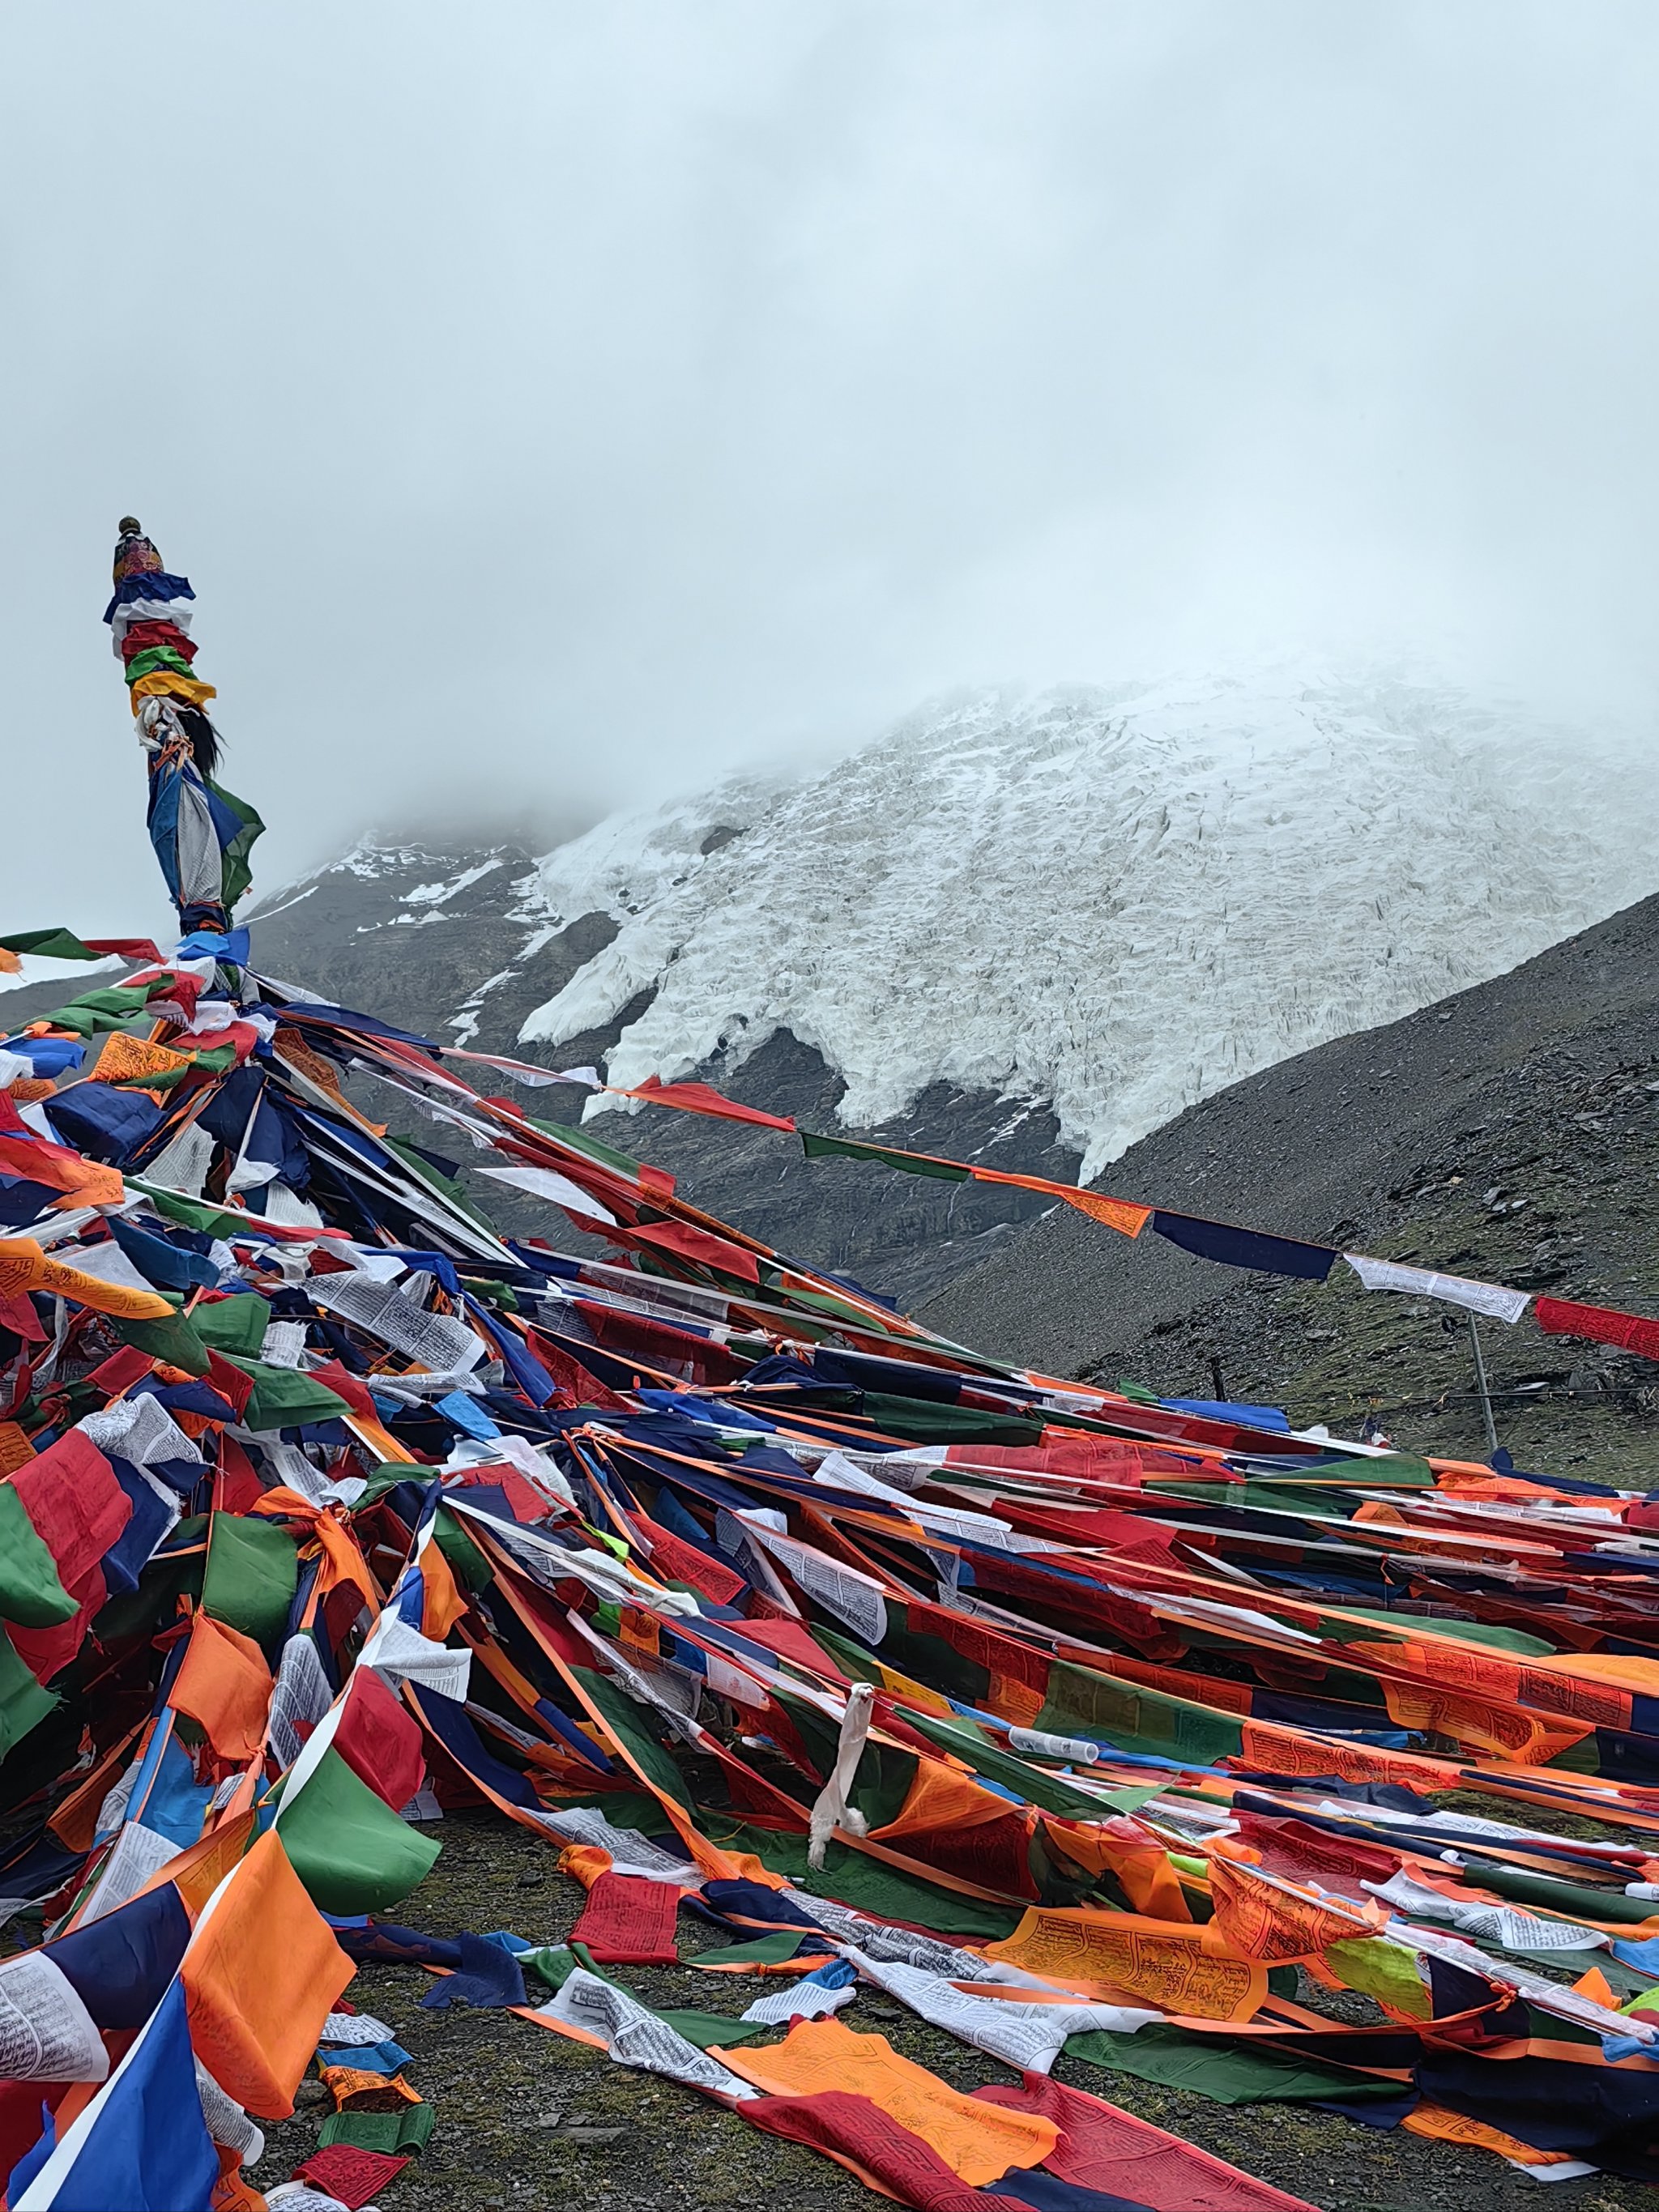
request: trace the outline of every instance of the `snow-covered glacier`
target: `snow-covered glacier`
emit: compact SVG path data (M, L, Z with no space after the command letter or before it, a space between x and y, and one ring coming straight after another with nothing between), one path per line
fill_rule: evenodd
M847 1083L841 1118L853 1128L892 1120L934 1080L1050 1105L1087 1181L1132 1142L1198 1099L1288 1054L1401 1014L1504 970L1659 886L1654 776L1641 769L1635 741L1481 702L1443 684L1282 671L1127 690L979 696L923 710L873 744L797 780L741 776L653 807L617 815L547 856L520 894L548 932L597 910L619 924L616 936L523 1023L522 1039L545 1047L611 1024L641 993L655 993L610 1054L612 1083L681 1076L720 1055L729 1069L781 1030L816 1048Z

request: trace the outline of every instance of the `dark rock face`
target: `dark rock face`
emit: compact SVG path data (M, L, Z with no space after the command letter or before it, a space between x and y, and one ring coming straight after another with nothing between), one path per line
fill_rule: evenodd
M552 931L532 902L530 854L513 846L476 850L415 844L359 849L251 916L255 968L426 1036L554 1066L600 1066L618 1036L651 1002L641 992L608 1027L546 1044L520 1045L518 1029L617 935L611 916L592 912ZM648 1108L602 1118L595 1133L675 1173L684 1196L788 1254L847 1273L908 1307L973 1266L1044 1208L1041 1197L1012 1190L927 1180L842 1159L807 1163L787 1133ZM856 1133L867 1140L1071 1182L1077 1154L1057 1142L1055 1121L1045 1109L937 1083L901 1118ZM817 1053L783 1031L738 1067L717 1060L696 1073L740 1101L832 1133L844 1085ZM576 1121L587 1093L574 1088L524 1093L522 1103L540 1118ZM539 1228L500 1187L480 1186L478 1198L503 1224ZM432 1132L400 1127L398 1132L430 1143ZM728 843L738 831L714 830L711 842ZM51 1003L74 995L74 986L58 985Z
M782 1251L846 1273L908 1308L991 1251L1044 1208L1041 1196L991 1186L936 1181L847 1159L806 1160L787 1134L647 1107L634 1119L606 1119L599 1133L676 1173L684 1195ZM1054 1120L1046 1112L938 1083L927 1088L906 1116L855 1133L860 1139L1066 1181L1075 1178L1076 1154L1056 1142ZM793 1116L805 1127L833 1134L843 1085L815 1050L780 1032L734 1072L714 1064L699 1073L739 1102Z
M1659 898L1646 900L1504 975L1395 1024L1323 1045L1221 1091L1136 1144L1099 1181L1103 1191L1566 1298L1659 1315ZM1020 1234L924 1308L927 1324L993 1352L1063 1373L1137 1379L1168 1395L1215 1396L1214 1359L1231 1396L1288 1405L1295 1418L1358 1426L1369 1411L1412 1448L1485 1457L1465 1316L1441 1303L1364 1291L1340 1261L1325 1286L1236 1272L1191 1256L1147 1231L1133 1243L1062 1208ZM1480 1323L1502 1439L1523 1467L1534 1450L1560 1468L1594 1462L1629 1483L1659 1484L1659 1365L1540 1330L1529 1315L1514 1327Z
M520 887L533 862L530 854L511 846L474 851L413 844L393 848L362 848L312 878L305 886L276 895L266 909L256 905L250 918L255 969L418 1032L436 1023L435 1041L456 1042L450 1020L492 977L514 963L537 933L533 920L524 912Z

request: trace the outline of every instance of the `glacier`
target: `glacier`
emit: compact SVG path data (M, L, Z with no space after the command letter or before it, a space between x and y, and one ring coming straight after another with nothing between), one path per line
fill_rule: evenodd
M546 856L515 892L544 937L590 912L611 916L617 933L522 1024L521 1041L544 1047L612 1023L641 993L653 994L609 1055L613 1085L738 1064L781 1030L816 1049L846 1083L840 1118L851 1129L892 1120L936 1080L1051 1108L1087 1182L1133 1142L1200 1099L1289 1054L1399 1016L1508 969L1659 885L1652 791L1633 735L1572 726L1424 679L1278 669L1122 689L983 693L927 708L860 750L804 775L742 775L611 817Z

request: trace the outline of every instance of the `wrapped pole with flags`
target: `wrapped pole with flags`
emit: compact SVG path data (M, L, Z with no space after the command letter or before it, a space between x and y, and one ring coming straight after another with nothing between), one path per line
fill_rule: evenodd
M197 646L190 635L194 595L187 578L170 574L135 516L121 520L112 568L113 594L105 612L116 654L123 661L134 714L149 765L148 830L183 931L228 931L232 909L252 880L246 856L264 826L253 809L217 784L219 735L206 708L216 690L193 673Z

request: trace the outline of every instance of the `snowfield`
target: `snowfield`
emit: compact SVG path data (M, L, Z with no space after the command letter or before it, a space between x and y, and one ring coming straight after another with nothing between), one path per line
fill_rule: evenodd
M1051 1104L1088 1180L1136 1139L1197 1100L1274 1061L1491 977L1659 885L1652 777L1638 770L1632 743L1482 706L1443 686L1299 674L1168 684L1133 695L1083 690L976 697L922 712L866 748L798 781L739 777L654 808L616 816L549 855L519 894L548 931L597 909L620 923L617 937L523 1024L524 1041L550 1044L612 1021L639 992L656 994L610 1056L612 1082L684 1076L724 1050L738 1061L781 1028L817 1049L848 1084L841 1118L853 1128L898 1116L934 1080Z

